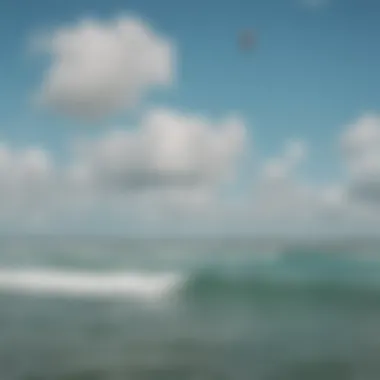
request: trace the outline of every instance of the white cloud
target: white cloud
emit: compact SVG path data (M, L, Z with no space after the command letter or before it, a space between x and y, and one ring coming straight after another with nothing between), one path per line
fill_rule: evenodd
M341 142L345 160L347 166L349 178L351 195L358 200L373 202L380 202L380 116L373 114L367 114L360 118L354 123L348 126L347 131L343 134Z
M135 106L148 90L154 87L170 85L173 81L175 60L174 48L171 42L155 33L147 24L140 20L129 17L122 17L106 22L91 20L84 20L75 25L58 29L40 39L38 45L51 56L51 64L45 76L38 97L40 103L71 115L86 118L102 117L111 113Z
M82 141L78 146L74 163L69 175L77 180L91 182L92 186L113 192L125 192L167 188L178 190L185 189L210 188L229 178L233 174L238 159L244 150L245 130L243 122L235 118L229 118L219 123L215 123L200 117L187 115L163 109L157 109L151 111L144 117L140 128L135 130L114 130L95 140Z

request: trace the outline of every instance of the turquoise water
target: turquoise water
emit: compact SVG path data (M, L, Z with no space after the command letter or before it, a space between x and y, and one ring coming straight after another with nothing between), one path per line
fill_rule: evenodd
M293 247L233 241L204 241L60 240L4 241L0 245L0 379L221 379L296 380L333 379L378 380L380 375L380 261L376 247L351 249Z

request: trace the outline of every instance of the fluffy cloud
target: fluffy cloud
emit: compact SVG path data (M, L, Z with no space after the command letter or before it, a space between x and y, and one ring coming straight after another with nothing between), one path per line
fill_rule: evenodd
M69 173L70 177L76 181L87 182L98 189L122 193L133 191L156 190L164 188L173 190L188 189L195 191L200 188L209 188L229 179L234 172L238 158L243 152L245 140L245 128L243 122L236 118L229 118L219 123L213 123L206 119L196 116L191 116L163 109L157 109L151 111L145 116L139 129L133 130L114 130L95 140L83 141L77 145L75 161Z
M341 140L344 156L348 171L350 193L355 199L367 202L376 203L380 202L380 117L373 114L367 114L360 118L354 123L348 127Z
M153 87L170 85L173 80L173 76L175 60L174 50L170 41L158 35L144 22L133 18L123 17L107 22L92 20L85 20L73 26L56 30L38 40L38 46L51 56L51 64L44 78L43 84L38 95L38 102L74 116L89 118L101 117L113 112L129 108L135 106L148 90Z

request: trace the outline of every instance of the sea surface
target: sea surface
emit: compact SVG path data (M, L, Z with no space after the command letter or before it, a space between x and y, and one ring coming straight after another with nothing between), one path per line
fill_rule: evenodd
M361 242L299 244L269 241L262 242L246 239L174 239L58 238L8 238L0 241L0 380L7 380L138 380L225 379L246 380L380 380L380 244Z

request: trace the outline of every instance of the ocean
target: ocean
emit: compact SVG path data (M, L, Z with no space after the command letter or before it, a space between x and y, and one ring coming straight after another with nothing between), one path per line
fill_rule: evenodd
M149 380L214 379L255 380L380 380L380 243L354 242L314 244L239 239L149 239L87 238L8 238L0 241L0 380Z

